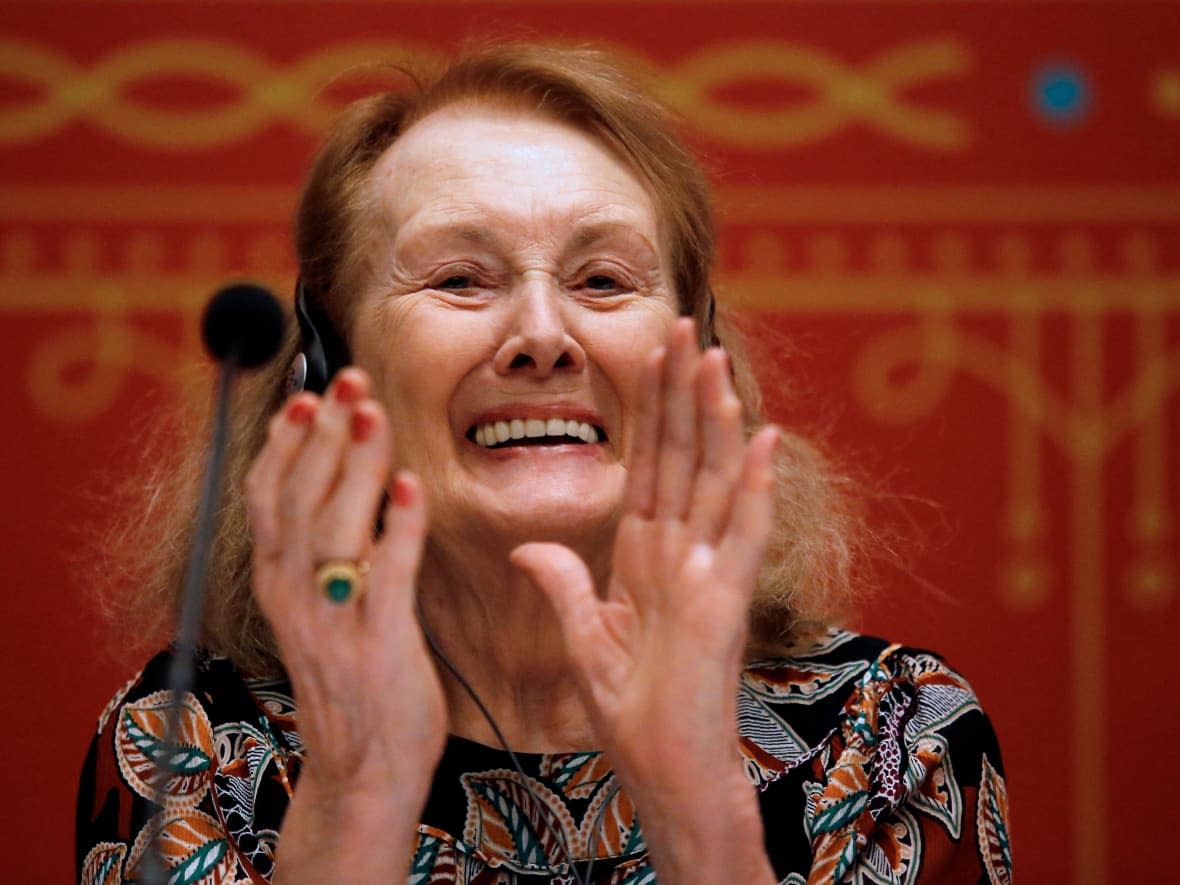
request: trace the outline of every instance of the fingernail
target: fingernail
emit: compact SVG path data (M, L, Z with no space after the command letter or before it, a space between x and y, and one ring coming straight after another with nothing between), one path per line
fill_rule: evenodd
M334 382L333 393L335 399L339 402L345 404L350 404L359 400L361 395L361 390L359 385L346 376L338 376Z
M415 492L413 484L405 473L399 472L394 479L391 497L395 506L403 508L410 506L414 502Z
M305 399L294 399L288 405L286 409L286 418L293 424L301 426L307 426L314 420L315 408L312 403Z
M352 438L357 442L366 442L372 435L375 429L376 424L375 417L369 412L357 410L351 416L350 423L350 427Z

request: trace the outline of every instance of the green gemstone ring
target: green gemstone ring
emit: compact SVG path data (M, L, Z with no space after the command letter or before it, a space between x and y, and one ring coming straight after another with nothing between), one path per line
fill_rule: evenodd
M367 589L365 578L369 569L368 561L330 560L319 566L316 573L316 582L320 590L329 601L336 604L343 604L353 598L359 599Z

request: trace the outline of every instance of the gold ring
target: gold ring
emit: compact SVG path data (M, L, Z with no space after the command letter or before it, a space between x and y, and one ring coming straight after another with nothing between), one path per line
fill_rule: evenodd
M362 560L329 560L318 567L315 578L318 588L331 603L342 604L354 597L358 599L363 596L367 588L365 577L369 570L369 562Z

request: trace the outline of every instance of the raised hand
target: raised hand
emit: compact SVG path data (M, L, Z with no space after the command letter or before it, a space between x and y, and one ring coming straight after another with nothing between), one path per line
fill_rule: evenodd
M385 412L369 395L369 379L352 367L340 372L324 398L300 393L271 421L267 443L247 478L247 497L254 542L254 589L261 608L275 632L298 704L298 727L308 754L284 829L280 854L285 880L328 881L315 877L326 871L335 882L342 868L373 875L404 874L411 837L446 738L446 713L441 686L415 617L415 580L426 532L426 512L421 489L413 476L400 473L389 486L391 447ZM331 600L315 580L319 565L332 559L370 564L365 587L341 602ZM374 520L385 488L391 490L381 540L373 542ZM382 836L364 847L364 860L355 860L349 840L371 839L370 828Z
M745 440L740 403L730 383L727 357L719 349L699 353L692 321L682 320L675 325L666 348L654 354L646 368L644 401L630 456L626 508L617 533L609 585L599 594L586 566L572 550L556 544L523 544L511 558L547 596L556 610L583 698L589 707L602 745L636 806L663 881L755 881L770 873L761 846L756 803L742 772L737 743L736 694L746 636L747 614L773 517L773 454L778 432L771 426ZM733 865L721 879L707 879L713 864L735 864L752 878L735 877Z

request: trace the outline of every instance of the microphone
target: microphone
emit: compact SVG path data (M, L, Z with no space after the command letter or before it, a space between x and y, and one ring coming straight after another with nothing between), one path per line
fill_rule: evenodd
M173 653L168 676L169 705L162 747L153 755L157 768L153 786L153 800L162 813L167 808L165 791L170 779L183 773L174 768L174 761L184 757L175 741L180 737L183 699L193 688L197 642L201 623L210 552L220 499L225 452L227 447L230 391L238 370L260 367L275 356L282 342L286 318L277 300L266 288L248 283L237 283L219 290L207 304L201 321L204 345L220 366L215 405L212 439L201 491ZM158 830L153 837L153 850L145 852L145 878L147 885L164 885L172 879L166 867L162 841L169 820L161 816Z
M277 300L266 288L250 283L239 283L225 287L215 294L206 307L202 321L202 333L206 348L215 359L222 363L231 362L242 368L255 368L268 362L277 352L281 343L285 325L285 316Z

